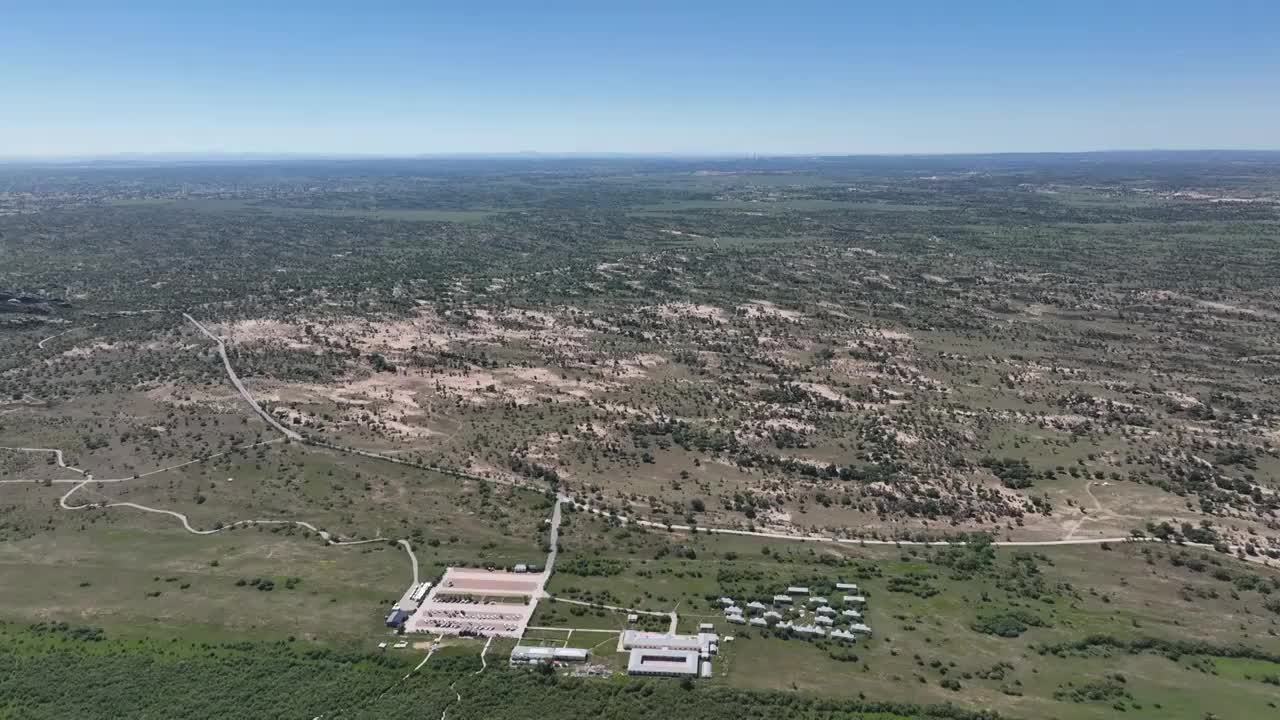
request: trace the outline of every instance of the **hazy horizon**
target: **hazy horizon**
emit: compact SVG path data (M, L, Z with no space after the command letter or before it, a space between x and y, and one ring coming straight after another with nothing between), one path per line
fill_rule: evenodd
M1229 14L1189 2L1073 3L1069 8L997 1L977 7L927 0L907 8L806 1L781 6L711 0L694 5L658 2L631 9L576 2L493 3L481 8L371 3L358 9L338 3L134 3L112 6L73 1L9 8L0 35L5 101L0 110L0 156L43 159L131 154L240 154L402 156L480 154L745 156L985 154L1015 152L1091 152L1133 148L1259 150L1277 147L1280 96L1262 91L1280 75L1280 47L1273 41L1280 5L1250 1L1232 3Z
M1024 151L907 153L781 153L685 152L681 153L637 152L552 152L530 151L507 152L495 151L453 152L402 154L308 152L231 151L191 152L122 152L78 155L0 155L0 163L18 164L47 162L56 164L121 160L151 161L159 164L207 160L233 162L238 159L266 161L281 160L335 161L354 160L378 161L449 159L543 159L547 160L600 159L734 160L781 160L869 158L979 158L1061 156L1202 155L1225 154L1231 155L1280 154L1280 148L1205 148L1180 149L1160 148L1127 148L1063 151L1054 150Z

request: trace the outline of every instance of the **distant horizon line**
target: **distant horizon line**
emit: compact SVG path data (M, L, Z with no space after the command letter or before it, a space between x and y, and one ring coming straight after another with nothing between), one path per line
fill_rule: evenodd
M1280 153L1280 148L1205 148L1131 148L1075 150L942 151L926 152L704 152L554 151L478 151L399 153L299 151L126 151L105 153L57 154L0 154L0 163L12 164L33 163L52 163L63 164L81 162L126 161L178 162L242 160L391 160L446 159L669 159L753 160L818 158L901 158L1106 155L1173 154L1265 154Z

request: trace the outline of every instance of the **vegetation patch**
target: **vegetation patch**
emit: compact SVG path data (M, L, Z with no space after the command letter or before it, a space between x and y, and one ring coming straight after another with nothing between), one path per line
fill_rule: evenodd
M1045 627L1049 624L1034 612L1013 608L1005 610L980 613L976 620L971 624L971 628L977 632L1009 638L1017 637L1032 627Z

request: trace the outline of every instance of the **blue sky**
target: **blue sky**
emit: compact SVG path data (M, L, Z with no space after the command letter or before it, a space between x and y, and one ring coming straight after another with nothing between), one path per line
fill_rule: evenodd
M255 2L23 2L0 0L0 155L72 155L125 152L302 152L404 154L461 152L822 153L970 152L1160 148L1280 148L1280 2L1147 0L830 2L796 0L649 2L380 2L259 0Z

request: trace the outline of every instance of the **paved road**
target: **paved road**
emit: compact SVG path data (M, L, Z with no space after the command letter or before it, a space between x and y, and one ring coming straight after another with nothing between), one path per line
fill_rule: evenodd
M239 393L261 418L277 430L292 440L298 441L302 440L302 436L297 432L284 426L262 408L243 384L235 372L229 360L224 341L187 313L183 313L184 317L193 324L204 334L216 343L218 352L224 365L228 377Z

